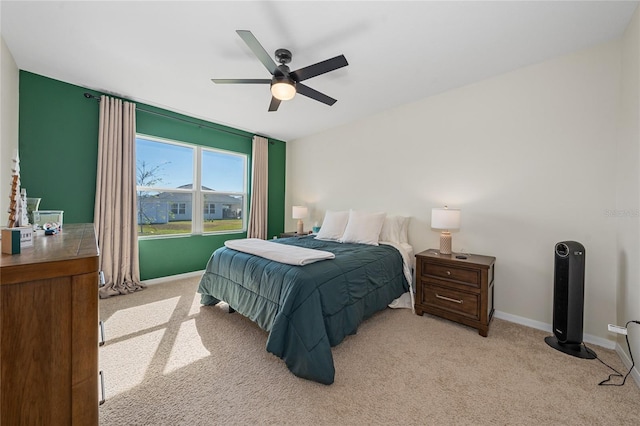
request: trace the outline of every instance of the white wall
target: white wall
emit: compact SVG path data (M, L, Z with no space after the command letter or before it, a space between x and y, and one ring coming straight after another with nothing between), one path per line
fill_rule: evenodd
M287 143L287 212L292 204L308 204L313 212L306 225L321 219L325 210L354 208L384 211L412 216L410 239L416 252L438 245L438 233L430 229L430 208L445 205L462 208L462 228L453 234L453 250L496 256L496 309L506 314L545 324L552 323L554 245L561 240L577 240L586 246L585 332L613 344L613 338L607 331L607 324L616 321L616 222L605 213L615 209L617 116L620 98L620 42L613 42L522 69L410 104L316 135ZM287 218L287 229L295 229L294 220Z
M617 324L623 325L630 320L640 320L640 216L640 104L640 7L635 13L622 39L621 101L617 169L617 208L621 215L617 218L618 260L617 302L618 307ZM640 325L630 325L628 332L633 353L640 359ZM628 356L627 346L624 338L620 337L618 343ZM636 380L640 380L640 375L636 366Z
M8 219L8 214L11 176L12 160L18 147L18 88L19 74L18 69L11 53L5 43L4 39L0 36L0 226L6 226Z

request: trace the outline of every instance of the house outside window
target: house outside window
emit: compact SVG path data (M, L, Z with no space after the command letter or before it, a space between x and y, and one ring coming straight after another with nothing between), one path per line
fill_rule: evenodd
M136 136L138 232L139 237L156 237L199 234L242 232L246 231L246 219L244 213L247 201L247 155L142 135Z

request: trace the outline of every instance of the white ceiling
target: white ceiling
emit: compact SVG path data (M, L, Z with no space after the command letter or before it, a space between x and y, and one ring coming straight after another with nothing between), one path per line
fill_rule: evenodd
M146 1L112 2L1 1L1 33L20 69L252 132L290 141L403 104L619 37L625 29L637 5L635 1L474 2L420 1L299 1L225 2ZM304 81L307 85L339 100L332 108L298 94L292 101L283 102L277 112L267 112L270 100L269 85L213 85L211 78L267 78L271 76L236 33L238 29L250 30L269 53L285 47L294 53L290 68L294 70L344 53L350 66Z

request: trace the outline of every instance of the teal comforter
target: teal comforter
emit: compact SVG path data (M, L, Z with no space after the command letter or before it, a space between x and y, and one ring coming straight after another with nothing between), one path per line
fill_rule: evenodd
M408 290L408 284L403 273L402 255L395 248L385 245L376 246L319 241L310 236L278 239L275 243L290 244L333 252L337 257L304 266L292 266L223 247L215 251L209 261L198 288L203 305L213 305L223 300L238 312L252 320L269 333L266 350L284 360L289 369L297 376L326 384L332 384L335 376L331 347L337 345L348 335L356 333L359 324Z

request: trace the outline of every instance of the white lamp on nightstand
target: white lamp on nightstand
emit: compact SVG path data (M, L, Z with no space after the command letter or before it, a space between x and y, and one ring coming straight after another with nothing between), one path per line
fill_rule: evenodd
M440 237L440 254L451 254L452 244L452 239L449 230L456 230L460 228L460 209L451 209L446 206L443 208L432 208L431 227L434 229L438 229L442 231Z
M307 207L303 206L293 206L292 209L292 218L294 219L298 219L297 226L297 232L299 235L303 234L303 223L302 218L303 218L307 217L308 211Z

